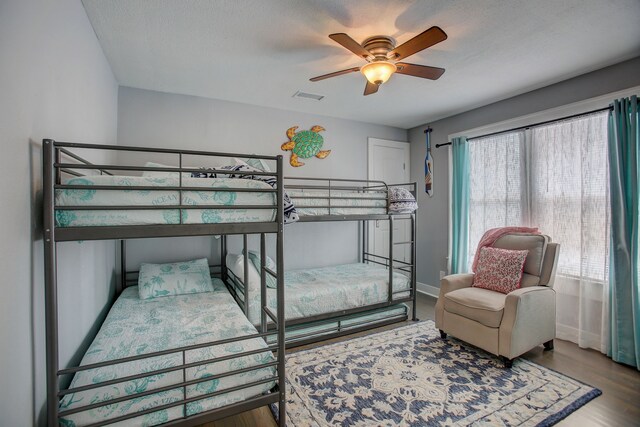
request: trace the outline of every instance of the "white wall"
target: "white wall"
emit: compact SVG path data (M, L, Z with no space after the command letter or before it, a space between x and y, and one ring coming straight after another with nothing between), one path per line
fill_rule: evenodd
M434 187L434 196L430 199L423 191L419 192L418 239L417 253L419 260L417 274L417 281L433 286L439 286L439 271L447 268L449 199L448 190L448 147L436 149L434 144L445 143L449 135L554 108L640 85L640 57L628 61L586 74L540 89L428 124L433 128L431 141L435 166ZM411 165L411 179L420 182L424 179L425 135L423 132L427 124L409 130L412 156Z
M4 426L22 426L42 424L45 398L44 292L41 229L41 140L45 138L96 143L115 143L117 132L117 84L79 0L9 0L0 2L0 133L2 152L0 156L1 192L0 225L2 232L0 243L0 270L2 274L0 285L0 380L3 386L0 392L0 424ZM62 363L69 361L79 349L108 301L113 267L114 244L106 243L68 243L60 246L61 262L59 266L61 327L64 337L60 353Z
M285 158L285 176L299 176L367 179L367 137L374 137L403 141L407 140L407 130L365 123L197 97L171 94L121 87L119 94L118 121L118 144L125 145L174 148L272 155L284 154ZM286 247L285 262L288 269L356 261L358 256L358 228L356 223L289 224L285 228ZM288 164L288 154L280 150L281 144L287 141L286 130L293 125L307 130L315 124L324 126L325 149L331 149L332 153L325 159L307 159L304 167L294 168ZM213 255L217 254L211 243L189 238L171 242L171 251L165 252L158 251L153 242L131 242L131 267L147 258L186 258L201 250ZM127 153L126 162L142 165L150 157ZM292 102L316 102L292 99ZM171 162L169 160L156 158L151 160ZM236 246L230 246L231 251L238 250Z

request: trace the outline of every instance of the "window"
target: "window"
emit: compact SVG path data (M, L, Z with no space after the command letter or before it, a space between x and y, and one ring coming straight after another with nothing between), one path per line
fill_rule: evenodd
M562 245L558 274L601 282L607 280L608 270L609 219L608 210L607 122L606 112L576 118L522 131L501 134L472 140L470 144L470 180L469 259L472 263L478 241L486 230L494 227L523 225L536 226Z
M469 244L469 264L473 261L477 245L482 235L487 229L504 226L535 226L561 245L555 284L557 311L557 337L575 342L584 347L606 351L606 323L607 309L610 217L609 210L607 136L607 112L579 117L521 131L470 140L469 149L470 169Z

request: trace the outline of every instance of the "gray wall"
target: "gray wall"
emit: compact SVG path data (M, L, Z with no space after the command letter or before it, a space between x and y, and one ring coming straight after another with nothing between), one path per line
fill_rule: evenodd
M635 59L573 78L562 82L428 124L433 128L431 141L434 147L432 151L435 165L434 188L434 195L431 199L423 192L419 192L418 258L422 261L418 264L417 281L428 285L439 286L439 272L447 268L449 199L448 194L448 148L435 149L435 144L446 142L448 135L557 107L640 85L640 57ZM420 182L424 179L425 136L423 132L427 124L409 130L412 157L411 164L411 179Z
M118 144L125 145L164 147L272 155L285 154L285 176L299 176L367 179L367 137L407 141L407 130L327 117L197 97L171 94L121 87L119 92L118 125ZM287 268L298 268L356 261L358 254L358 226L352 223L328 223L324 224L292 224L285 227L286 244L285 259ZM325 148L333 151L326 159L307 159L304 167L294 168L287 163L288 154L280 150L281 144L287 140L285 133L288 128L296 125L306 130L316 124L324 126ZM210 241L194 239L179 239L171 242L171 251L158 250L155 242L130 242L132 266L146 259L182 259L196 255L204 250L209 256L217 254ZM149 159L169 163L171 159L153 158L127 154L127 163L142 164ZM230 250L237 251L238 247L233 245Z
M3 386L0 392L0 423L4 426L25 426L43 423L41 413L45 400L44 341L41 218L41 140L45 137L66 140L115 144L117 131L117 84L80 2L76 0L39 1L35 0L10 0L0 2L0 133L2 152L0 156L1 194L0 225L3 237L0 241L0 269L2 276L0 287L0 380ZM113 267L114 244L108 243L69 243L60 246L60 314L64 337L60 353L63 364L75 357L108 300Z

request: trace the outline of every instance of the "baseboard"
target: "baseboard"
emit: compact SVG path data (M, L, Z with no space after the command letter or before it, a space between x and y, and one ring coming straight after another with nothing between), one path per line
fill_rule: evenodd
M434 286L419 282L417 282L417 291L435 298L438 298L439 294L439 288Z

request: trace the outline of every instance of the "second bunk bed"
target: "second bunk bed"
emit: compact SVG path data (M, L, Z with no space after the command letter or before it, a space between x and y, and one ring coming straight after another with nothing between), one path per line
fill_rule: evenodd
M286 334L286 347L293 347L408 320L410 313L412 320L416 321L416 237L416 183L388 184L381 181L298 177L285 179L285 188L297 213L299 222L353 222L358 224L359 253L356 262L313 268L290 270L284 272ZM261 272L273 274L273 262L267 257L264 269L261 265L262 259L251 249L246 235L243 240L241 253L228 253L227 238L223 236L223 278L251 322L257 324L261 319L263 303L259 288L262 278ZM388 223L387 243L384 251L376 251L371 243L372 229L383 221ZM275 292L268 282L266 306L275 307ZM403 230L398 239L394 235L395 223Z

